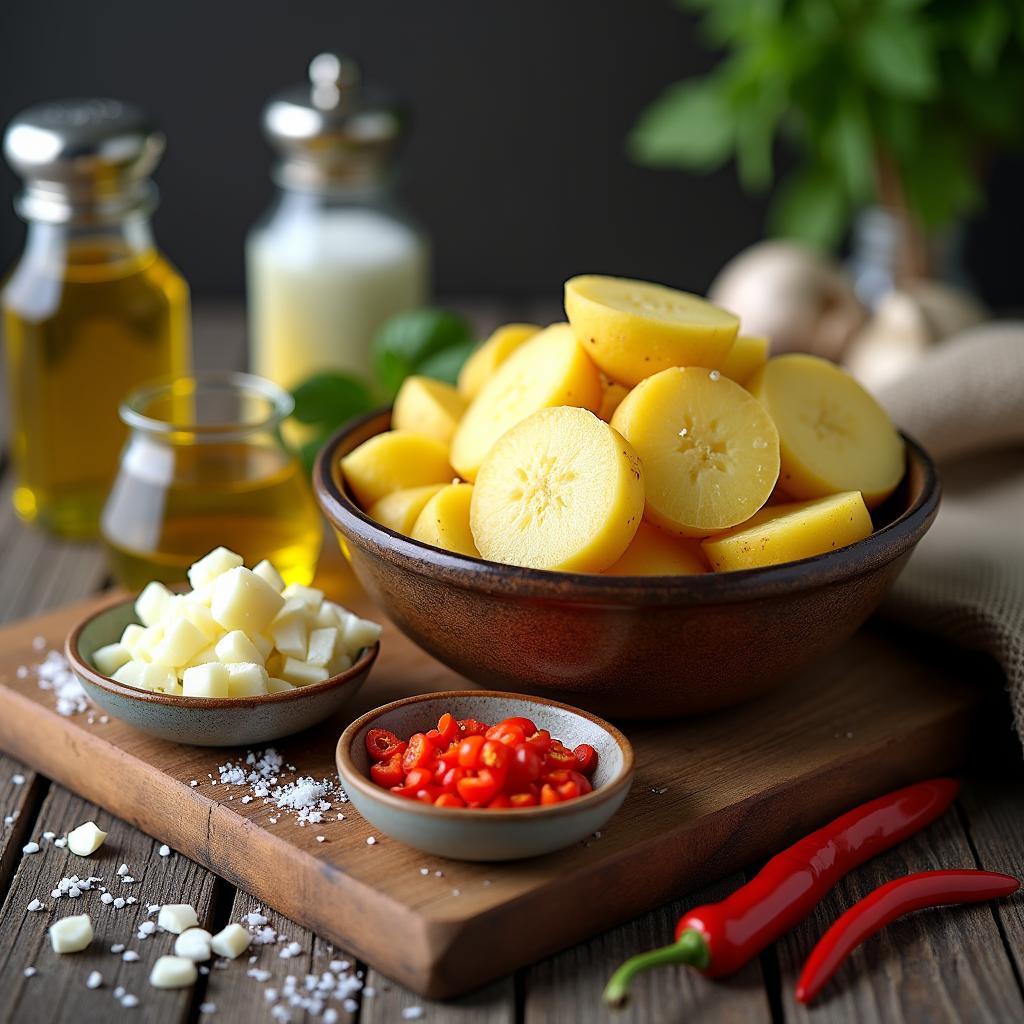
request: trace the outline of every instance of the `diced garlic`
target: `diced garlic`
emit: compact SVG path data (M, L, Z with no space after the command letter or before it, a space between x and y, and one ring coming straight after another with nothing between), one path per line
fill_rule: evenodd
M214 589L211 611L215 620L227 630L238 629L247 632L262 631L269 625L285 603L283 598L264 580L243 567L238 567L229 570L217 579Z
M241 924L231 923L213 937L210 944L212 951L219 956L234 959L240 955L249 947L251 939L249 933Z
M339 613L340 607L333 602L326 600L320 606L313 624L317 628L324 628L333 627L338 628L342 627L344 623Z
M262 665L265 659L246 634L239 630L234 630L225 634L215 646L215 652L218 659L224 664L245 663L257 663Z
M216 548L193 564L189 569L187 574L190 583L194 590L202 588L233 568L242 566L244 561L240 555L221 546Z
M145 632L145 628L137 623L130 623L123 631L120 642L129 652L133 652L136 645Z
M159 912L157 923L159 927L174 934L180 934L189 928L197 927L199 923L195 909L191 905L183 904L162 905Z
M194 961L185 957L164 955L158 958L153 967L149 978L150 986L161 989L174 989L187 987L195 983L198 977L198 972Z
M275 693L291 691L296 688L293 684L276 677L268 677L267 688L267 693Z
M157 581L153 581L147 584L137 599L134 606L136 614L145 627L151 627L161 620L173 596L171 592L161 583Z
M282 592L282 596L287 600L299 600L315 613L319 610L324 599L324 592L318 589L293 583L287 586Z
M87 948L93 939L93 928L88 914L83 914L60 919L50 926L49 933L53 951L59 954L79 952Z
M208 643L214 643L224 634L224 630L214 619L208 605L188 598L184 601L183 612L184 617L203 633Z
M268 560L264 559L256 565L253 569L254 574L260 577L271 586L280 594L285 586L284 581L272 563Z
M336 627L315 628L310 632L307 655L305 660L312 665L328 666L334 657L338 636L338 631Z
M290 657L287 657L281 669L280 677L297 686L303 686L321 682L329 678L328 669L322 666L311 665L304 661Z
M122 666L131 660L131 652L122 643L116 642L103 646L95 651L92 656L92 662L97 671L106 676L111 676Z
M248 635L248 639L252 644L260 653L260 662L265 662L274 649L274 643L267 635L257 632Z
M214 579L201 587L193 589L187 596L191 602L209 608L212 602L214 586L216 580Z
M285 602L270 626L269 633L278 651L288 657L305 659L308 646L310 608L303 602L294 598Z
M183 668L184 670L202 665L219 662L216 652L215 647L212 645L203 649L190 660Z
M331 662L327 667L331 676L337 675L351 668L353 664L353 659L349 655L337 650Z
M354 655L364 648L374 645L379 639L383 628L378 623L352 616L346 624L343 639L343 646L350 655Z
M91 855L101 846L109 834L99 829L95 822L88 821L73 829L67 836L67 848L77 856L84 857Z
M233 697L255 696L267 693L268 676L264 667L256 663L235 663L227 665L228 677L228 696Z
M161 665L153 664L144 664L138 684L141 688L156 692L173 693L178 689L178 682L176 674L172 669Z
M155 664L177 667L185 665L200 651L208 645L208 638L186 618L180 618L168 627L163 638L153 651L152 659Z
M112 678L122 684L138 688L145 688L143 684L143 672L148 666L146 662L133 660L128 662L120 668L113 674Z
M228 697L229 674L227 667L217 662L192 667L185 670L182 685L184 695L198 697Z
M164 629L159 623L145 628L138 638L132 650L133 658L137 660L154 661L153 653L163 639Z
M186 958L195 962L202 962L211 959L211 933L200 927L188 928L178 936L174 944L174 952L177 956Z

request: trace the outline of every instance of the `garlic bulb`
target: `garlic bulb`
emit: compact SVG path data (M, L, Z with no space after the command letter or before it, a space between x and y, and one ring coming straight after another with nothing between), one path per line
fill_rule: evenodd
M838 359L849 341L866 320L867 312L857 297L850 282L830 257L806 246L786 241L765 241L751 246L729 261L717 276L709 291L710 300L739 316L743 334L767 335L771 340L774 355L789 351L809 352L831 359Z

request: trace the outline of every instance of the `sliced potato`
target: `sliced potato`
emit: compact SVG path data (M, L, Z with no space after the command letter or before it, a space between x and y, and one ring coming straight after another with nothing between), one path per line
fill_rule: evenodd
M405 431L392 430L373 436L342 458L340 464L343 478L361 508L368 509L387 495L399 490L425 485L447 483L455 475L449 463L447 447L435 439Z
M476 397L486 382L503 362L527 340L542 329L539 325L520 323L512 323L497 328L469 357L464 364L458 376L458 391L468 401Z

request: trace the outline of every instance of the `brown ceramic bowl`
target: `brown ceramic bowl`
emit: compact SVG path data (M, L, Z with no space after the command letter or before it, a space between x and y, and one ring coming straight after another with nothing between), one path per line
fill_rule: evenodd
M313 473L316 495L363 587L406 634L432 655L470 679L490 688L547 695L613 718L641 718L699 713L743 702L763 692L844 642L875 610L934 519L941 491L934 465L921 447L907 437L907 470L897 492L873 514L876 530L870 537L842 549L792 563L759 569L681 577L619 577L533 570L466 557L414 541L374 522L351 499L340 478L339 459L366 440L390 427L390 412L381 411L351 422L333 436L320 453Z

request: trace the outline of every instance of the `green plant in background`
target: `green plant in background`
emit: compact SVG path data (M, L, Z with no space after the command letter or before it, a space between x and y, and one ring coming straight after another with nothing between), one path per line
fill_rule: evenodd
M304 427L307 438L300 448L300 455L307 469L311 469L317 453L329 436L347 421L393 399L406 377L413 374L425 375L454 384L461 367L477 343L468 323L457 314L441 309L424 308L401 313L389 319L376 334L372 346L373 380L367 382L348 374L330 371L315 374L292 391L295 407L292 418Z
M710 73L673 84L642 116L628 141L634 158L647 165L710 171L735 156L740 180L747 189L764 189L773 182L773 145L778 135L790 140L798 156L796 169L782 184L772 210L773 228L780 233L826 246L839 240L854 210L874 201L904 212L913 226L923 233L948 226L980 204L983 163L991 150L1024 142L1024 0L677 0L682 7L702 12L701 26L711 44L725 55Z

